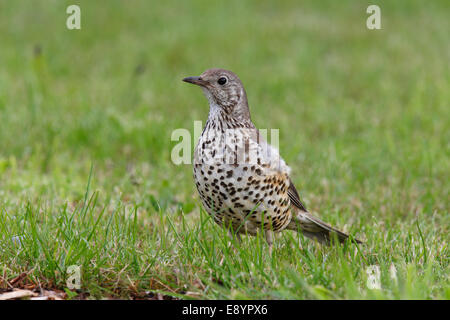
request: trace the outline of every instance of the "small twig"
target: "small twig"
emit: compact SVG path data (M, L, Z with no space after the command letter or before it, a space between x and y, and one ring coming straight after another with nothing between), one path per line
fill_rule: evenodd
M16 285L15 284L21 281L25 278L27 277L28 273L24 272L23 272L20 274L15 278L10 281L11 286L12 285Z
M10 289L13 289L14 288L10 283L4 276L0 276L1 280L7 284L7 287L8 285Z

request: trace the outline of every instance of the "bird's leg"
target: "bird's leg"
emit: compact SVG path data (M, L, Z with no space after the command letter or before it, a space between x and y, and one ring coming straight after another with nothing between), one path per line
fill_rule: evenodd
M265 230L265 231L264 235L269 247L269 254L272 255L273 241L273 231L271 230Z
M237 233L230 230L229 234L230 234L231 239L233 240L234 233L236 236L236 238L239 244L240 244L242 240L241 239L240 233Z

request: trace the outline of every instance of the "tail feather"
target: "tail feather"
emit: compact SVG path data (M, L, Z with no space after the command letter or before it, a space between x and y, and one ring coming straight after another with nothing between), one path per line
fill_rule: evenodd
M298 210L287 227L287 229L297 231L300 229L305 236L318 241L322 244L331 244L333 237L336 237L339 242L342 243L346 241L349 237L349 235L335 228L316 217L307 212L301 211ZM361 243L363 242L357 239L352 239L357 243Z

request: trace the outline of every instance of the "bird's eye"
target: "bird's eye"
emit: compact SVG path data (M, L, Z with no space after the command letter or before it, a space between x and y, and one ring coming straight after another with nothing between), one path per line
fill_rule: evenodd
M217 82L219 83L217 84L223 85L227 82L227 78L225 77L220 77Z

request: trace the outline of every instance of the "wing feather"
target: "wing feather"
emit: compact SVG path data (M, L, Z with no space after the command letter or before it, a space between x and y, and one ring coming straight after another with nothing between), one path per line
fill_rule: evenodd
M296 207L303 211L308 212L306 208L300 199L299 195L295 187L290 178L289 177L289 182L290 184L288 189L288 193L291 203L292 204Z

